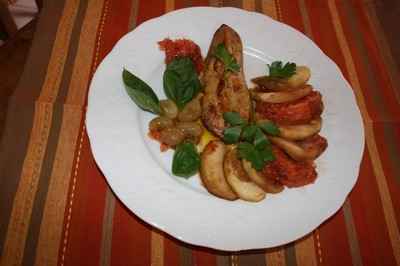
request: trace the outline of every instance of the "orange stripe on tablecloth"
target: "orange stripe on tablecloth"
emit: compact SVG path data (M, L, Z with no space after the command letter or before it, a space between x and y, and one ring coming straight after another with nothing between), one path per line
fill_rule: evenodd
M82 144L79 144L74 164L76 168L71 182L66 214L65 212L65 225L63 233L63 240L60 244L60 254L59 265L98 265L100 262L100 255L102 231L102 224L106 193L106 183L95 162L91 153L90 146L86 131L83 131L82 140Z
M122 265L120 266L131 265L150 265L151 259L151 234L150 227L138 218L131 212L120 202L118 201L115 208L112 248L111 265L115 266Z
M52 116L52 104L48 103L36 103L35 108L34 119L27 151L21 175L21 177L14 202L5 242L3 252L0 258L0 266L16 265L20 265L22 261L27 233L31 215L34 198L39 180L38 180L40 173L49 133Z
M83 113L81 106L83 106L85 100L84 96L77 99L67 100L64 107L62 124L53 167L50 180L39 237L36 258L36 265L54 265L57 263L59 242L60 243L64 215L59 211L65 209L69 182L71 175L74 152L80 127L80 123ZM68 97L76 91L80 91L87 92L82 88L87 88L92 59L93 50L95 45L95 36L86 33L89 32L96 32L103 3L103 0L99 1L89 1L88 6L87 13L84 20L80 37L78 52L74 65L74 73L72 77L68 92ZM85 54L90 52L90 56ZM82 82L75 82L77 80Z
M387 228L392 249L397 263L400 264L400 235L399 228L397 224L390 193L388 187L386 173L384 172L383 163L380 158L375 140L374 132L372 128L372 124L366 124L366 130L367 145L370 154L378 189L381 202L381 209L383 209L384 218ZM366 73L362 70L369 67L370 62L367 61L367 55L358 53L365 52L365 48L359 47L362 43L362 42L355 45L359 50L352 49L352 54L355 58L354 62L359 74L361 80L368 80L371 82L375 80L372 79L373 73ZM336 6L334 2L333 9L332 9L342 20L344 27L342 27L346 30L347 23L355 23L353 20L355 19L351 13L351 6L347 6L347 3L342 3L342 5ZM358 42L358 33L359 29L355 28L350 28L347 37L353 42L355 37ZM364 56L361 60L356 56ZM354 25L350 25L350 27L355 27ZM382 101L379 105L384 104ZM371 94L370 98L374 96ZM385 251L389 253L389 250ZM343 8L347 10L342 10Z
M153 228L151 232L151 266L163 266L164 264L164 234L161 232Z
M285 256L283 247L277 247L275 248L267 249L265 254L266 258L267 266L285 266L286 264Z
M244 10L251 11L255 11L256 5L256 1L254 0L243 0L242 3L242 7Z
M278 20L278 14L277 5L275 0L272 0L268 1L261 1L261 8L262 13L263 13L276 20Z

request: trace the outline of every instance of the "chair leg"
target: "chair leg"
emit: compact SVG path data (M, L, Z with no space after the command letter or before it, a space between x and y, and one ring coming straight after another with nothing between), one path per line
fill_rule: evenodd
M12 16L8 7L8 4L4 1L0 1L0 19L9 36L12 36L17 33L18 29L16 24Z
M35 0L37 6L39 11L42 9L43 5L43 0Z

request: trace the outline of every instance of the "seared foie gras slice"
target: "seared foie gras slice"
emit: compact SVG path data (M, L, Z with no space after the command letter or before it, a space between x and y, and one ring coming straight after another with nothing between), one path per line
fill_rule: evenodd
M249 92L245 80L243 69L243 50L241 40L239 36L233 29L226 25L222 25L214 34L206 59L205 68L202 78L202 83L204 87L204 95L202 105L202 119L206 127L217 136L222 137L224 129L228 126L223 119L223 113L228 112L238 112L243 119L249 120L251 111L251 102ZM240 67L239 72L225 71L224 63L215 57L215 49L219 44L223 44L227 50L236 60Z

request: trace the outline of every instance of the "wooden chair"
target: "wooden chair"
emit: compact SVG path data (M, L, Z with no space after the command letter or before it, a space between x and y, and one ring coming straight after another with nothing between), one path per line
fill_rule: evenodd
M17 1L15 0L0 0L0 22L7 33L8 37L11 38L18 33L18 28L13 17L12 16L10 11L9 6L15 3ZM39 11L39 13L43 6L43 0L35 0L37 6Z

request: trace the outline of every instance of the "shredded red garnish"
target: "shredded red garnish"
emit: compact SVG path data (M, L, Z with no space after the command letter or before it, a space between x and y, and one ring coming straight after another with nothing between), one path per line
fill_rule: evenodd
M178 57L186 57L186 56L190 57L194 64L196 68L197 73L199 73L203 70L204 66L203 57L202 59L200 48L197 44L190 40L186 39L181 39L173 40L166 38L163 40L158 42L160 49L165 52L166 56L165 62L168 64L174 59Z
M155 140L159 142L160 144L160 151L163 152L164 152L171 148L170 146L166 144L161 142L160 139L160 131L156 130L150 130L148 133L148 135L150 138Z

